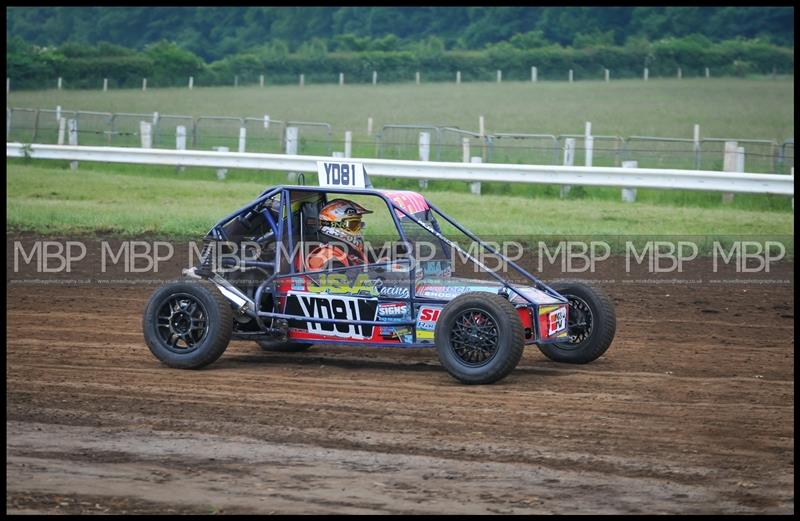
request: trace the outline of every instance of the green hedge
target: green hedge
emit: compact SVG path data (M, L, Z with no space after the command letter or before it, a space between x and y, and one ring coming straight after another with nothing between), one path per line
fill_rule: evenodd
M261 74L266 76L268 84L297 83L301 72L307 84L337 82L339 72L344 73L346 83L371 83L373 70L378 71L380 83L414 81L416 71L420 72L424 81L454 81L456 71L461 71L463 81L494 81L498 69L503 70L503 80L529 80L531 66L538 66L538 77L543 80L565 80L571 68L577 79L601 79L605 68L610 69L613 78L641 77L644 66L649 68L650 77L674 77L679 66L685 77L702 75L708 66L714 76L779 73L794 74L794 48L779 47L759 40L729 40L714 44L700 35L654 42L630 40L624 47L600 44L579 48L551 45L530 49L520 49L505 41L480 51L430 49L409 51L328 52L311 49L304 54L289 54L273 47L247 54L238 54L207 64L195 55L167 41L149 46L142 52L113 48L91 47L77 48L75 43L44 50L14 40L7 50L7 75L16 89L54 88L58 76L64 77L65 88L100 88L103 78L109 78L110 87L139 87L144 76L151 87L184 86L192 75L197 86L233 84L236 75L240 85L257 83Z

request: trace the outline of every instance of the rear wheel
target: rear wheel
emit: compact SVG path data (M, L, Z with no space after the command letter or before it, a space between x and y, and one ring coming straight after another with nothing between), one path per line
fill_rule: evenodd
M540 351L552 360L565 363L584 364L594 361L606 352L614 338L616 326L615 310L611 298L603 291L598 288L575 282L562 282L550 286L569 301L568 323L569 341L561 343L538 345Z
M486 384L495 382L507 376L517 365L522 355L524 346L524 332L522 322L515 308L506 298L496 294L480 292L471 292L458 296L444 307L435 328L435 341L439 360L448 372L462 383L471 384Z
M143 323L144 338L151 352L162 362L171 367L193 369L200 368L212 363L220 357L228 346L232 333L232 312L229 302L209 283L202 281L187 281L167 284L160 287L153 293L145 309Z
M305 351L310 348L313 344L286 341L259 340L255 342L260 346L263 351L270 352L300 352Z

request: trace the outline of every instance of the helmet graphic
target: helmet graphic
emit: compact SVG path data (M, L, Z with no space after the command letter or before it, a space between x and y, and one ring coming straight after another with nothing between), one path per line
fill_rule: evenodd
M343 199L336 199L331 201L320 210L319 216L321 233L329 237L343 241L361 251L363 250L363 237L361 231L364 226L361 216L372 212L354 202Z

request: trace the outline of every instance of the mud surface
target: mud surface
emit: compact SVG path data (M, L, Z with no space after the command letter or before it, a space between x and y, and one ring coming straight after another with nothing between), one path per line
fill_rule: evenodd
M7 511L14 513L794 513L794 309L792 263L778 265L770 276L791 280L789 284L604 284L617 306L618 330L608 354L586 366L553 363L532 346L511 376L492 386L461 386L440 367L435 351L317 346L304 353L265 353L252 342L234 341L219 361L202 371L173 370L159 364L142 341L141 313L155 285L7 285Z

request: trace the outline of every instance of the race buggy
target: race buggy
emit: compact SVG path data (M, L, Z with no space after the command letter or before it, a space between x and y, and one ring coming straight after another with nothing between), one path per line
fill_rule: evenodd
M591 362L605 353L614 338L616 323L614 307L608 295L595 288L575 281L546 285L488 243L481 240L417 192L373 189L361 163L338 159L318 162L319 186L278 186L265 190L255 200L218 222L206 235L195 267L183 270L185 279L160 286L151 297L144 312L143 330L146 343L157 358L170 367L196 369L212 363L222 355L231 339L250 339L269 351L302 351L313 344L388 347L435 347L442 366L456 379L467 384L488 384L504 378L517 366L526 345L534 344L553 361L581 364ZM374 226L378 234L365 241L363 235ZM502 269L488 268L489 261L496 261Z

